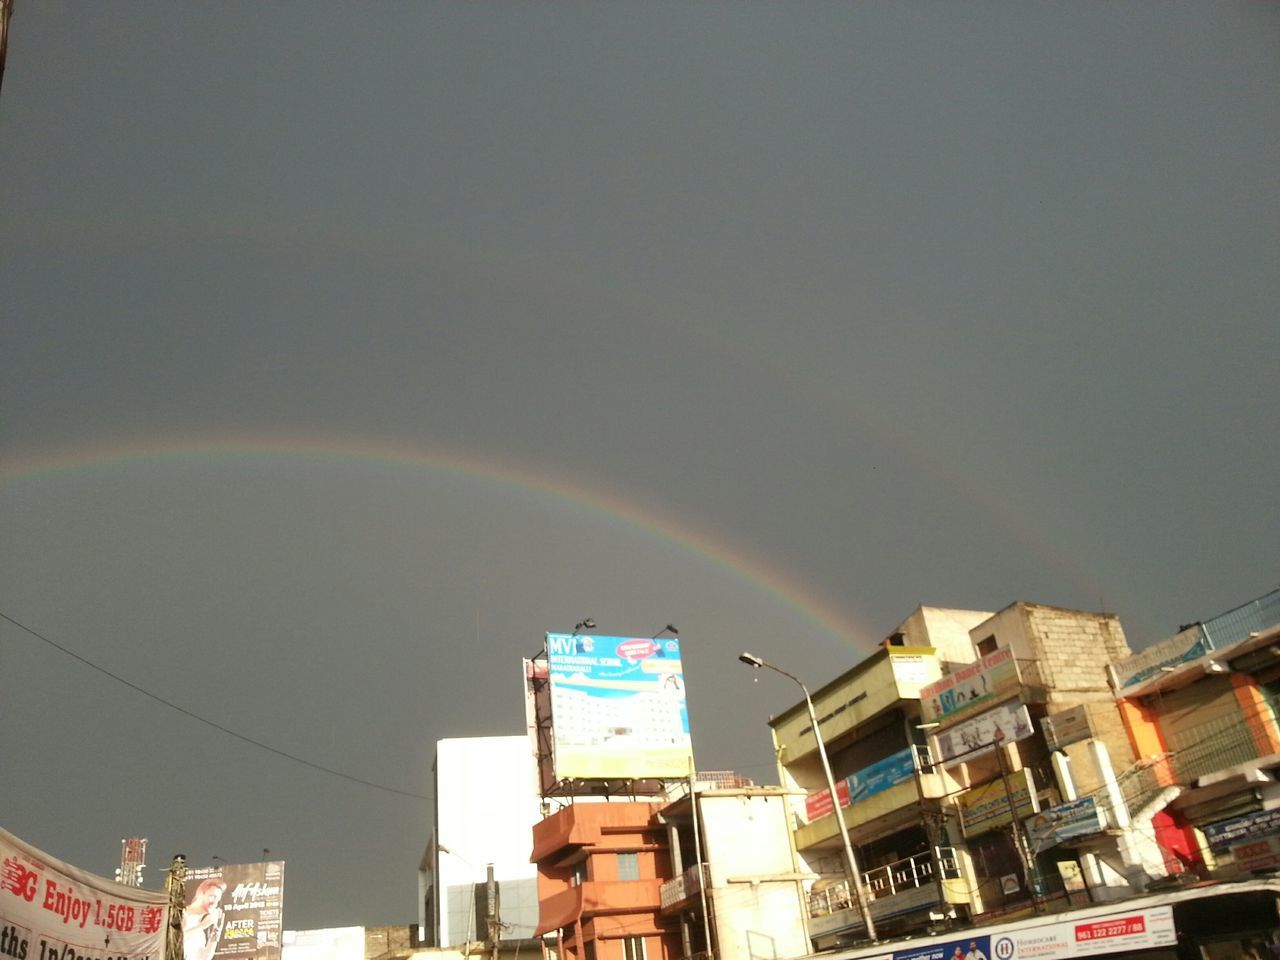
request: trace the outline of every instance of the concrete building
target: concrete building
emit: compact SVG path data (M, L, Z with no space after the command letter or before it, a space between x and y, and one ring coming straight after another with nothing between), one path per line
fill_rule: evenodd
M831 798L806 705L802 701L770 721L782 785L791 792L794 839L801 870L811 877L808 906L810 935L815 948L823 949L861 938L865 934L856 899L847 881L837 814L844 819L861 866L866 900L881 937L927 927L932 918L967 910L970 897L957 851L945 833L942 804L946 791L928 756L922 724L920 691L954 666L975 659L968 631L991 616L988 612L921 607L898 626L872 655L811 694L839 795Z
M625 801L571 804L540 821L533 829L532 861L536 862L540 909L538 935L555 934L555 946L547 948L564 960L664 960L681 956L678 930L660 916L662 884L674 876L663 825L658 821L660 803Z
M433 769L435 792L434 823L419 869L420 917L424 943L434 947L452 947L491 940L496 922L500 940L518 942L533 937L538 921L537 871L529 859L533 827L541 818L541 801L537 791L535 759L529 737L522 736L446 739L437 742ZM488 874L492 866L496 915L491 904Z
M660 914L679 919L681 957L688 958L708 953L720 960L754 960L800 956L808 953L804 884L809 876L799 870L789 825L788 797L781 787L756 787L745 783L716 785L700 780L691 794L687 792L661 809L658 820L666 827L674 878L660 886Z
M846 880L836 812L846 823L863 876L863 895L881 938L969 920L981 922L1024 911L1065 907L1073 901L1132 892L1135 866L1144 886L1154 849L1141 830L1109 831L1105 827L1134 823L1115 771L1131 769L1136 758L1115 706L1107 669L1130 652L1116 616L1019 602L996 613L921 607L894 629L876 652L811 695L838 787L834 803L827 790L806 706L800 703L771 720L782 784L796 792L794 835L802 867L816 877L810 888L810 933L816 949L837 946L865 935L859 909ZM1060 733L1051 750L1045 731Z
M548 936L548 951L565 960L666 960L712 956L722 960L755 960L801 956L810 950L806 934L803 882L791 840L786 792L779 787L758 787L733 776L699 774L691 792L687 784L674 784L662 798L649 802L575 803L546 818L535 828L533 856L538 865L541 902L540 933Z
M1113 674L1121 715L1141 764L1126 784L1133 803L1155 809L1152 832L1168 872L1233 877L1280 866L1280 595L1279 589L1214 618L1184 627L1179 633L1115 664Z

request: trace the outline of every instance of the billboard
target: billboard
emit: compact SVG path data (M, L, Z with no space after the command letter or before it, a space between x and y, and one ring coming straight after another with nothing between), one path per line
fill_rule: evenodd
M227 957L242 960L280 960L284 862L272 862L191 869L187 871L185 886L185 905L182 921L184 960L222 960Z
M1019 741L1031 736L1034 731L1027 707L1018 700L997 707L933 735L938 762L948 764L968 761L991 752L1000 744Z
M609 779L684 778L692 772L692 748L678 638L631 638L550 633L546 635L555 776L562 779Z
M966 838L975 836L1012 822L1015 814L1021 819L1038 812L1038 802L1029 771L1022 769L970 790L958 797L957 805L963 833Z
M1019 692L1020 682L1016 661L1011 648L1001 648L975 662L959 668L950 674L920 689L921 709L925 722L937 722L946 725L1015 695Z
M53 858L0 828L0 955L24 960L164 960L169 898L162 892L146 891L99 877Z

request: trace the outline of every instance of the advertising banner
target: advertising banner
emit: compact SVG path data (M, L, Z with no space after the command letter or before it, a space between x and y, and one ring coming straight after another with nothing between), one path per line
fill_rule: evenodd
M683 778L692 770L692 747L678 639L625 638L602 636L547 634L556 777L564 779L614 779Z
M223 960L230 957L239 960L280 960L281 949L283 882L283 861L191 869L187 871L182 929L185 960Z
M847 777L848 791L852 802L856 803L889 789L898 784L913 778L915 771L913 752L912 748L908 747L875 763Z
M884 791L913 777L915 772L913 750L909 747L874 763L843 779L836 782L837 795L841 809ZM805 795L806 821L812 822L833 812L829 789L824 788Z
M0 828L0 955L15 960L164 960L168 912L168 895L119 884L52 858Z
M991 752L997 744L1019 741L1028 737L1034 732L1027 707L1020 702L1015 701L1002 705L933 735L938 761L945 764L967 761Z
M1152 949L1176 945L1176 937L1172 907L1165 906L1123 912L1078 922L1069 921L1048 923L1008 934L998 934L991 938L992 960L1070 960L1074 958Z
M960 668L920 690L922 715L926 722L939 722L948 725L964 717L1014 696L1019 692L1020 681L1013 652L1010 648L1001 648L974 663Z
M834 809L832 804L830 790L825 788L806 794L805 800L806 814L807 821L811 823L820 818L831 814ZM836 782L837 797L841 808L848 807L850 803L849 784L847 779Z
M893 960L990 960L990 936L970 936L948 941L936 941L927 945L896 951L892 955Z
M1021 819L1038 812L1035 792L1031 785L1029 771L1024 769L970 790L959 797L957 805L960 815L962 830L966 837L975 836L1012 822L1012 812ZM1007 794L1005 787L1006 780L1010 788Z
M1068 839L1096 834L1102 831L1105 825L1103 815L1093 797L1088 797L1046 809L1025 821L1026 834L1034 853L1039 853Z

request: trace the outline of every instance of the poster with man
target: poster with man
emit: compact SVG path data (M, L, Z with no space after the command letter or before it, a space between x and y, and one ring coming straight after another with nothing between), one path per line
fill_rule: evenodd
M182 921L184 960L281 960L283 882L283 861L252 864L226 865L188 870L185 886L185 905Z

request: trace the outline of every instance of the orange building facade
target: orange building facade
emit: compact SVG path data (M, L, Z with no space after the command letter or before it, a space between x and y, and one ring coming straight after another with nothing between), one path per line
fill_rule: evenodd
M562 960L667 960L682 955L678 928L660 914L660 887L673 876L665 838L665 827L657 820L661 804L640 802L575 803L546 818L534 826L532 860L537 864L540 911L539 936L558 931L557 951Z

